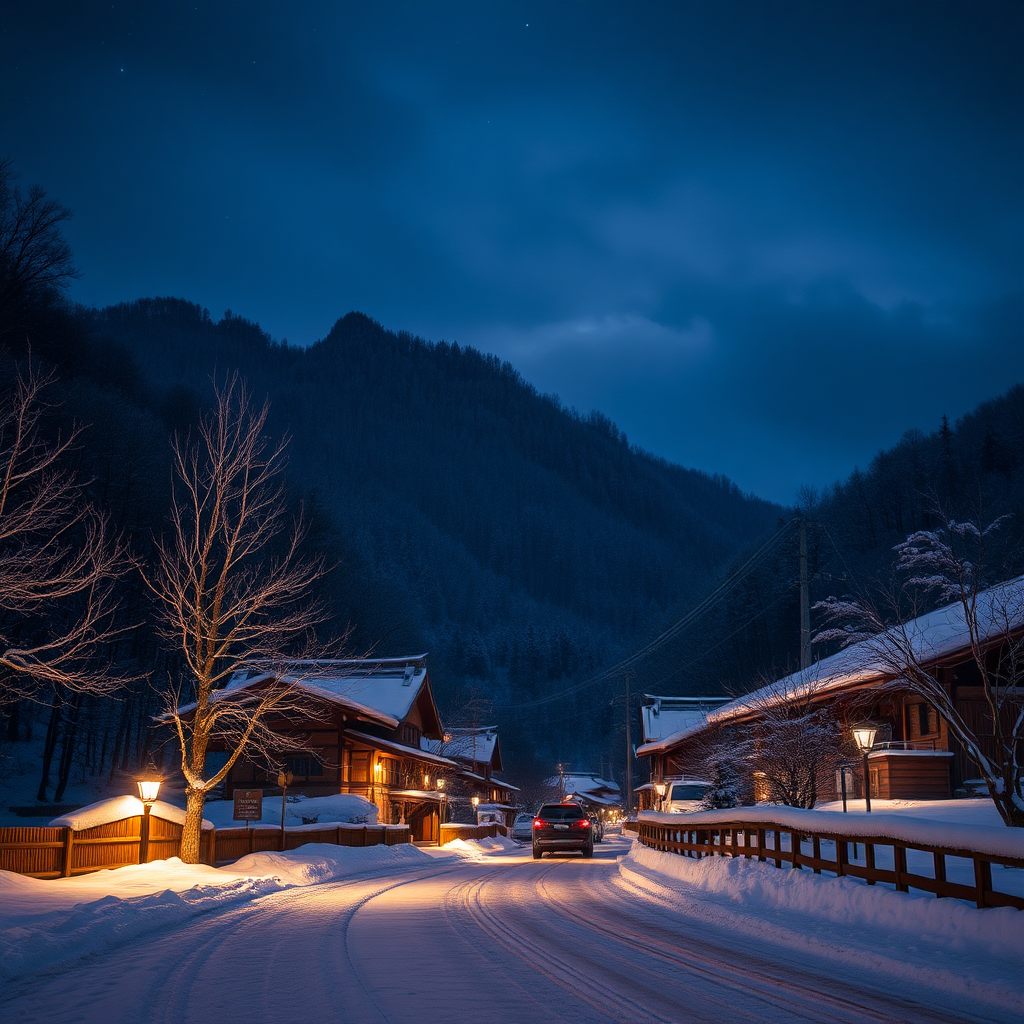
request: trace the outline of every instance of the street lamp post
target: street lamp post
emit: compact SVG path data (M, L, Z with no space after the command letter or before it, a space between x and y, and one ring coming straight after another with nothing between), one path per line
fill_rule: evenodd
M659 810L663 809L664 800L667 790L667 785L663 782L656 783L654 788L658 798L659 806Z
M140 798L144 806L144 813L140 830L140 839L139 860L140 864L148 863L150 830L150 816L152 807L157 799L162 780L151 773L147 773L147 778L138 780L137 784Z
M868 756L873 746L877 732L877 727L868 723L856 725L852 731L854 740L863 757L864 784L866 812L871 812L870 783Z
M437 780L437 787L440 794L439 807L439 815L438 838L439 845L441 836L440 831L440 827L445 823L445 802L446 798L445 789L446 784L445 779L439 777Z
M293 773L289 771L282 771L278 776L277 780L278 786L282 788L282 801L281 818L280 841L280 848L282 852L286 850L285 815L287 789L293 781Z

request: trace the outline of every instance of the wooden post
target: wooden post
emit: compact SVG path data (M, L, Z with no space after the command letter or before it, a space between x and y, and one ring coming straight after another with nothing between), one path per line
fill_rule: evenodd
M933 852L934 874L936 882L936 897L943 897L946 895L941 890L942 884L946 882L946 871L945 854L937 851Z
M836 847L837 877L843 877L846 872L846 866L848 862L849 850L849 845L845 840L841 842L838 837L835 841Z
M792 860L792 867L796 869L801 869L801 865L799 859L801 855L800 842L800 834L794 831L790 831Z
M867 885L874 885L876 880L869 874L875 871L875 847L873 843L865 843L865 864L869 873L867 880Z
M812 839L812 856L816 861L820 861L821 857L821 848L819 835L815 834ZM816 864L813 868L813 873L821 875L821 870L820 865Z
M74 840L74 831L69 825L65 830L63 841L62 861L61 872L61 877L70 877L71 875Z
M763 828L759 827L757 831L758 853L758 861L762 863L766 861L765 848L766 850L766 838L767 830Z
M987 893L992 890L991 863L975 854L974 862L976 897L976 904L979 909L988 905Z
M893 843L893 849L894 867L896 878L895 884L897 891L904 892L909 892L909 887L904 879L907 872L906 848Z
M143 864L148 863L149 847L150 817L151 806L148 802L144 806L144 812L140 826L139 864Z
M777 826L773 831L773 848L776 854L774 861L776 868L781 868L782 864L782 860L779 854L781 851L781 834Z

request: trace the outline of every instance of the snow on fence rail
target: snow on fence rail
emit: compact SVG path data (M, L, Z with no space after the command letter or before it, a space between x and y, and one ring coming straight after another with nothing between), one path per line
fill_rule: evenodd
M1024 911L1024 895L1008 893L993 887L992 864L1024 869L1024 837L1009 834L1000 842L986 830L942 826L937 823L899 823L898 835L866 834L865 821L834 822L835 815L825 812L800 811L746 808L742 817L734 811L691 815L644 814L639 822L639 842L652 849L695 858L718 856L753 859L781 868L784 863L795 869L809 868L816 874L827 872L839 877L861 878L870 886L880 882L892 884L898 892L907 892L912 888L937 895L973 901L977 907L1011 907ZM947 876L964 872L947 872L947 857L973 865L973 881L963 882ZM974 837L973 849L962 843L955 846L930 840L939 835L963 840L965 831ZM910 868L923 868L930 861L931 875ZM915 864L908 867L908 852L917 855ZM858 856L858 848L863 846L863 857ZM830 849L833 856L822 855Z
M109 868L116 868L179 856L182 825L153 815L149 817L148 843L144 842L143 815L136 815L78 830L68 825L53 827L0 827L0 870L46 879L72 876ZM287 827L284 831L271 827L216 829L209 827L203 829L200 850L200 862L212 865L223 865L251 853L288 850L310 843L321 843L351 847L409 843L410 831L406 826L335 824Z

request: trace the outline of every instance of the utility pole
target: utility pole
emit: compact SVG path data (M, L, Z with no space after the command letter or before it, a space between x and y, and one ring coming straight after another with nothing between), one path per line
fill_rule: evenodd
M632 750L631 735L630 692L630 675L627 670L625 677L626 741L626 809L628 813L632 808L632 778L631 763L633 754Z
M564 772L566 766L562 763L558 763L558 773L559 781L558 785L559 789L559 802L564 802L566 798L565 781Z
M809 580L807 558L806 522L802 517L799 521L799 560L800 582L800 666L802 670L809 667L811 663L811 655L809 609Z

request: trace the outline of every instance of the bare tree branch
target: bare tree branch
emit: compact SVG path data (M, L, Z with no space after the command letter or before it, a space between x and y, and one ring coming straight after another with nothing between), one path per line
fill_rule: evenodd
M48 408L41 395L53 380L30 363L25 371L17 370L10 388L0 401L0 608L8 613L0 627L0 667L7 670L0 680L0 703L31 696L45 683L79 692L106 694L118 688L125 681L97 659L101 648L123 632L114 627L115 601L112 582L125 571L125 547L119 538L111 537L107 519L86 500L81 483L62 465L78 438L78 431L50 443L41 435L41 420Z
M322 605L311 597L313 586L325 572L322 559L305 560L299 553L306 528L301 518L289 523L283 483L287 439L275 442L265 435L268 405L254 406L244 384L233 374L216 392L214 410L200 422L197 440L174 440L175 485L168 532L156 540L156 571L138 566L160 609L159 631L167 645L180 654L186 669L179 684L167 688L166 716L174 725L186 787L186 819L182 841L182 859L198 861L202 809L206 794L222 781L241 756L281 754L283 739L270 726L274 720L307 721L317 713L287 667L322 657L314 629L326 618ZM230 688L231 678L255 663L270 668L261 686ZM206 772L206 754L213 740L230 750L227 762L214 773ZM303 742L292 735L286 743L291 751Z

